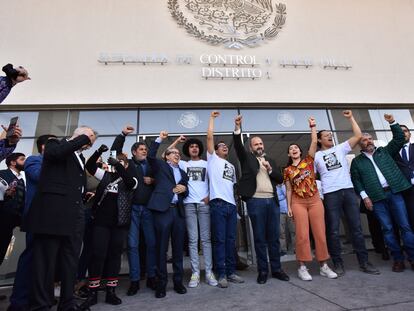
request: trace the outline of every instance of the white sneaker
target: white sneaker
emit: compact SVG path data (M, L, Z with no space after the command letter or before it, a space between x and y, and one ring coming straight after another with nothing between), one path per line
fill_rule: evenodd
M307 267L303 265L302 264L298 270L298 276L301 280L306 281L312 281L312 277L309 273Z
M188 287L190 288L194 288L198 286L200 282L200 278L199 274L195 273L193 273L189 282Z
M326 277L330 279L336 279L338 277L337 273L336 273L330 269L328 265L326 263L321 267L320 268L320 275Z
M216 286L218 285L218 281L216 280L215 275L211 272L207 273L206 274L206 281L208 285L212 286Z

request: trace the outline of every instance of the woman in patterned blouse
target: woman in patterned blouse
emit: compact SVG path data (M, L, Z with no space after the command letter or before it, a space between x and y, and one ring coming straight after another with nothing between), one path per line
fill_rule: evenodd
M305 262L312 261L309 233L309 223L315 240L316 258L320 264L320 275L332 279L337 278L337 274L330 269L326 262L329 258L325 233L324 210L322 202L319 196L315 175L314 166L314 157L317 147L316 120L311 116L308 121L311 129L311 144L308 151L308 155L302 159L302 149L296 144L291 144L288 149L288 155L289 157L288 166L284 171L284 178L287 191L288 213L289 217L294 217L296 229L296 257L299 265L298 272L299 279L311 282L312 278L306 267Z

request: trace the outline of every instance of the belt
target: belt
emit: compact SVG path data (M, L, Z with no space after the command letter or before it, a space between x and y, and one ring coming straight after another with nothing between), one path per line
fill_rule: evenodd
M177 208L178 206L178 204L176 203L170 203L170 206L168 207L173 208Z
M383 191L388 192L386 191L391 191L391 189L388 185L387 187L383 187Z

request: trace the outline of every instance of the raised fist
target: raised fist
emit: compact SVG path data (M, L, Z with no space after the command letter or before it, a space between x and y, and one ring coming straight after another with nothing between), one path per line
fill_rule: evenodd
M102 144L98 149L97 151L100 153L103 153L109 150L109 148L104 144Z
M162 139L166 139L168 136L168 132L166 131L161 131L159 137Z
M132 125L127 125L123 128L122 133L126 136L134 132L134 127L130 126Z
M308 118L309 126L312 127L316 126L316 119L314 117L310 117Z
M384 118L388 123L392 123L394 122L394 118L392 114L384 114Z
M351 110L344 110L343 113L344 117L348 118L348 119L352 117L353 115Z
M238 127L240 127L242 122L242 115L237 115L235 118L235 125Z
M220 112L218 111L212 111L211 113L211 117L216 118L219 116L220 116Z

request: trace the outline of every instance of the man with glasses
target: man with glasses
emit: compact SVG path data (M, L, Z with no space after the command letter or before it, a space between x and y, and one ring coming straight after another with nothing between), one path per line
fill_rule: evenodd
M168 148L165 152L164 161L156 158L157 152L162 141L168 137L167 131L161 131L159 137L151 144L148 156L148 161L153 171L156 182L155 187L147 206L153 213L156 242L156 259L158 271L158 283L156 288L155 297L162 298L166 296L166 286L168 281L167 262L167 254L170 236L172 243L173 277L174 291L180 294L185 294L187 291L183 283L183 254L185 234L185 220L183 199L188 195L187 185L188 181L187 175L183 170L179 168L180 152L175 148Z
M243 279L235 273L235 246L237 226L237 212L234 194L234 185L236 181L235 167L227 160L229 150L227 146L224 142L214 143L214 120L221 114L217 111L213 111L210 116L207 134L207 172L209 177L210 195L210 210L213 245L213 255L215 268L218 279L218 287L223 288L228 288L228 281L235 283L244 283Z
M279 204L276 194L276 185L283 183L283 177L275 162L265 154L263 140L259 137L253 137L250 139L249 152L244 148L242 141L241 132L242 116L240 115L235 118L235 129L233 134L233 138L238 159L241 165L242 175L239 181L239 193L247 205L248 214L252 224L254 238L258 272L257 283L262 284L266 283L269 269L269 261L273 277L283 281L289 281L289 276L281 269L279 233L280 225L280 213Z

